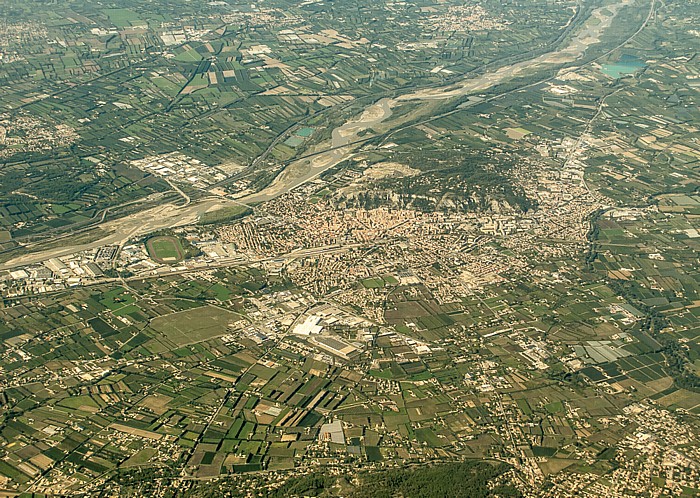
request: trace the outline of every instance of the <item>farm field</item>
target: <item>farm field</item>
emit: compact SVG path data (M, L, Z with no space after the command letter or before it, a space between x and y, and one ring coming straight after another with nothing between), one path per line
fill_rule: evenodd
M237 314L214 306L203 306L155 318L150 323L150 328L168 340L179 346L201 342L227 334L227 324L240 318Z

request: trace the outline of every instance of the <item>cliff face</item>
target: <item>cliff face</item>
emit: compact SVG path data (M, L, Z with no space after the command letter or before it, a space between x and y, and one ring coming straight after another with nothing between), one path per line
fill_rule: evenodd
M391 175L364 175L362 181L351 188L342 189L336 196L338 202L349 207L373 208L382 207L413 209L424 211L444 210L452 212L473 212L499 214L518 214L537 208L536 200L525 192L518 179L518 164L515 158L504 154L456 150L428 150L402 155L399 162L384 163L370 166L366 171L375 171L382 164L400 164L402 168L394 168Z
M509 187L505 192L495 190L489 186L483 187L479 185L465 185L464 191L456 191L443 185L437 180L428 192L407 193L403 188L395 188L374 186L355 192L345 192L337 196L336 200L341 207L371 209L379 207L402 209L415 209L427 212L441 210L452 212L473 212L497 214L514 214L521 213L536 209L536 202L526 196L522 189L516 186Z

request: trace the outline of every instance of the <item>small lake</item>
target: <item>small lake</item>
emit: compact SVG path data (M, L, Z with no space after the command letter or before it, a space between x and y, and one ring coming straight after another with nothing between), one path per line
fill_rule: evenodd
M647 65L640 59L636 57L628 55L623 55L617 63L602 65L602 72L608 76L616 79L628 75L633 74Z

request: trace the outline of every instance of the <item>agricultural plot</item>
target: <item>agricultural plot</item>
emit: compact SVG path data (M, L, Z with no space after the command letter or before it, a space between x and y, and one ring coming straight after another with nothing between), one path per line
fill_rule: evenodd
M117 312L134 304L136 301L135 297L127 290L120 287L117 287L102 294L99 298L99 303L101 304L113 312Z
M205 306L170 314L153 319L149 325L151 329L173 343L179 346L201 342L226 334L229 323L239 319L238 314L213 306Z
M113 9L105 9L104 12L112 23L119 28L124 28L144 24L139 18L139 15L135 12L129 9L123 8L115 8Z

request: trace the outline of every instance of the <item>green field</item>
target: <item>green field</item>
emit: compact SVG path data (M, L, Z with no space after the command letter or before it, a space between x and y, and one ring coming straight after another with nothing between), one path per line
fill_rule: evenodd
M120 465L123 467L135 467L140 466L145 464L158 453L157 449L153 448L143 448Z
M99 302L112 311L116 311L133 304L136 300L130 293L121 287L117 287L103 294Z
M104 11L110 20L116 27L121 28L129 27L129 26L137 24L142 24L138 14L129 9L121 8L115 8L113 9L105 9Z
M369 289L373 289L380 288L384 287L385 283L383 279L378 277L373 277L375 278L369 278L362 280L362 284L365 288Z
M291 137L287 139L284 143L287 145L291 147L297 147L303 143L303 138L298 137L294 136L296 137Z
M146 242L146 247L150 257L157 262L170 264L177 263L183 260L185 256L185 252L179 240L175 237L163 236L153 237Z
M210 224L221 223L238 219L243 217L251 213L251 209L246 206L240 205L225 207L224 208L202 214L199 219L199 224L203 225Z
M171 341L178 345L185 345L203 341L226 334L228 323L237 319L238 315L223 309L211 306L204 306L155 318L150 325L151 329L164 336Z

